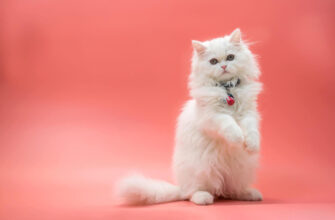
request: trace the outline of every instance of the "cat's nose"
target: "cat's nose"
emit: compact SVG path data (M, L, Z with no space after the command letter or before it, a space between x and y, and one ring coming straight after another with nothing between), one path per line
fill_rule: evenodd
M226 69L227 65L222 65L221 67L224 71Z

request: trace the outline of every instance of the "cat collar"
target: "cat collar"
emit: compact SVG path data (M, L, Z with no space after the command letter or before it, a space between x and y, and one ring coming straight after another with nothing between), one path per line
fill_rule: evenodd
M223 82L219 85L223 86L226 89L228 96L225 100L223 100L225 104L231 105L230 106L234 104L235 102L234 96L230 93L230 89L235 87L239 85L241 80L238 77L236 84L235 84L231 81Z

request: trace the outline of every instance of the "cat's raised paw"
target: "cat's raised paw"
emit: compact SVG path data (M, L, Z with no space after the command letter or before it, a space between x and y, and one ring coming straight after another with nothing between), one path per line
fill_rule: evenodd
M259 137L258 135L250 135L245 138L245 146L247 151L251 153L255 153L259 151L260 147L259 148L260 144Z
M224 136L228 142L239 145L243 144L244 140L244 136L242 131L240 127L238 126L229 126L224 132Z
M196 192L192 195L192 196L190 201L198 205L208 205L213 203L214 201L214 196L209 193L205 191L198 191Z

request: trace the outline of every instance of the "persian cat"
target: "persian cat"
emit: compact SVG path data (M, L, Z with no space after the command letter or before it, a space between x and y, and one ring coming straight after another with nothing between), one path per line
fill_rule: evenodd
M217 198L254 201L263 199L261 194L256 188L251 188L257 167L260 147L259 116L257 109L257 97L261 90L262 85L258 80L260 73L255 57L249 49L247 44L242 40L240 30L236 29L229 35L203 42L197 41L192 41L194 51L192 61L192 69L189 79L189 87L191 99L186 102L178 119L176 134L176 140L173 158L173 168L176 180L176 185L165 182L144 177L140 175L132 175L121 180L118 185L118 192L126 204L150 204L182 200L189 200L198 205L205 205L212 204Z

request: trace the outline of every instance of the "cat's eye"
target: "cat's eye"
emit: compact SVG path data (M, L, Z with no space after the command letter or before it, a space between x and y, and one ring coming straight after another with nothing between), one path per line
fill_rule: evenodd
M209 62L213 65L217 64L218 62L219 61L215 58L212 58Z
M236 57L232 54L229 54L226 59L227 61L231 61L235 59L233 58Z

